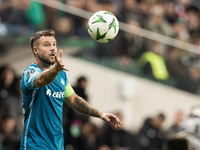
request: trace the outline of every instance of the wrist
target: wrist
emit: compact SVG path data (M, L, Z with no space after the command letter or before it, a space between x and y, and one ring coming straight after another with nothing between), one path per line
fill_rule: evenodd
M100 113L100 118L103 119L105 115L104 113Z
M59 71L56 66L57 65L53 65L52 69L51 67L52 73L57 74L59 73Z
M101 113L101 119L105 118L105 116L109 113Z

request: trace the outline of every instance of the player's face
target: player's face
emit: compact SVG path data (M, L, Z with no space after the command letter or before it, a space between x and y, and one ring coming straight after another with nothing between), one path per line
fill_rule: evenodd
M57 46L55 38L52 36L48 36L44 37L44 36L42 37L38 40L36 45L37 45L36 47L37 49L35 53L36 57L42 61L47 64L54 64L55 62L55 57L57 53Z

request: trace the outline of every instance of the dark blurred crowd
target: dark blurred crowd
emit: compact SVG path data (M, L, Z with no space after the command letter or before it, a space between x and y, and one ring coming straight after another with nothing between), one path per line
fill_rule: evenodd
M122 31L120 31L115 40L105 44L97 43L85 50L85 47L81 46L81 41L87 45L87 41L93 41L89 36L87 29L87 19L59 10L41 4L34 1L26 0L0 0L0 37L9 36L13 38L24 36L30 37L35 32L41 29L45 29L50 28L56 31L58 42L67 44L78 45L83 51L81 55L99 60L106 59L110 61L114 59L120 69L124 70L125 69L131 72L130 70L137 68L140 76L148 78L160 82L169 84L183 90L197 94L200 94L199 82L200 78L199 67L199 54L191 52L174 47L170 46L136 35ZM53 0L95 13L100 10L106 10L111 12L117 17L119 21L154 32L196 45L196 46L200 46L200 17L200 11L199 13L200 3L196 0ZM2 49L5 44L10 41L3 37L0 41L0 45ZM108 64L112 64L112 62L108 62Z
M17 148L19 149L19 142L21 139L22 132L23 128L23 120L22 101L22 94L20 89L20 85L21 77L16 76L15 71L16 70L13 70L11 66L7 65L2 65L0 69L0 150L13 150Z

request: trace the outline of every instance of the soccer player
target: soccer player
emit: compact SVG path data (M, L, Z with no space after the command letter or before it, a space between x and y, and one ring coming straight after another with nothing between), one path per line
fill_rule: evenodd
M31 48L35 57L35 62L33 63L24 70L23 76L21 82L21 89L23 93L23 106L25 110L24 119L24 128L20 148L22 150L64 150L63 134L62 121L62 110L64 101L73 109L83 114L95 117L100 118L105 121L113 123L117 127L121 125L119 118L112 114L108 113L103 113L97 109L93 107L83 99L76 94L73 89L70 85L66 72L68 70L62 63L62 57L63 53L61 49L59 52L59 57L57 57L57 45L55 37L55 32L52 30L43 30L38 32L37 32L30 38L30 42Z

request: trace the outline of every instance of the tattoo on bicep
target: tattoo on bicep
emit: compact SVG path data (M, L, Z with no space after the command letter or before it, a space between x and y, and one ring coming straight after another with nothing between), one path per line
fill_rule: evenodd
M97 110L89 105L86 101L79 97L78 97L74 99L76 100L75 101L73 107L74 105L74 109L86 115L92 116L95 117L99 117L99 114Z

